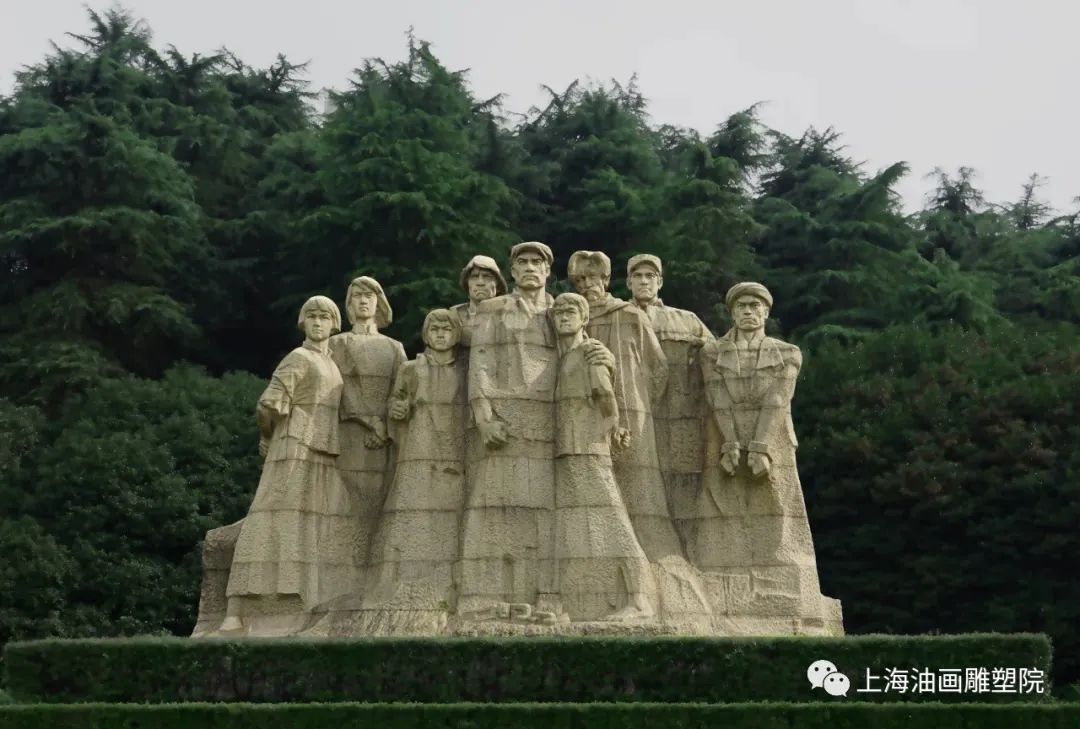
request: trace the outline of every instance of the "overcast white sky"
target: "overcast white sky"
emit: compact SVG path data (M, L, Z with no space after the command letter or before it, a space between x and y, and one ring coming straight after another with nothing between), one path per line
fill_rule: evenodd
M992 202L1014 200L1032 171L1049 178L1043 196L1060 209L1074 210L1073 198L1080 195L1080 40L1080 4L1066 0L662 0L557 0L526 2L519 0L259 0L127 0L124 5L149 22L159 48L171 43L185 53L208 52L226 44L250 65L267 65L279 51L295 61L309 60L312 87L341 87L364 57L402 58L409 25L451 69L469 68L474 93L483 97L505 92L508 110L522 112L545 99L540 83L561 90L577 77L625 81L636 71L654 121L710 131L729 114L763 100L762 121L795 136L810 125L842 131L850 153L872 172L902 159L912 166L901 188L909 207L918 206L932 184L923 177L937 165L951 171L964 164L978 169L978 182ZM88 26L82 0L0 0L0 93L10 93L15 69L44 57L50 39L64 44L64 31L84 32ZM105 9L108 2L91 2L92 8Z

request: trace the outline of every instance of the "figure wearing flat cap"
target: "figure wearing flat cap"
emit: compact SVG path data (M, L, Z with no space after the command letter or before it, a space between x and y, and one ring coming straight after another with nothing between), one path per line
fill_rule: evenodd
M551 621L559 608L554 582L554 397L558 365L557 342L548 316L553 300L545 288L553 258L550 248L539 241L515 244L510 253L513 292L478 303L469 356L469 400L477 431L467 459L468 494L462 520L461 584L458 612L499 618L508 603L529 604ZM591 363L614 363L611 354L588 346L585 354Z
M341 454L338 459L338 467L349 492L355 531L354 550L357 566L362 568L366 564L371 541L386 491L391 460L387 427L387 408L395 376L400 365L407 360L401 343L380 333L392 320L392 310L381 285L371 277L361 276L351 282L346 295L346 309L352 328L329 339L331 354L341 372L344 382L340 411Z
M468 302L456 305L450 308L457 314L462 326L460 346L467 349L471 344L472 334L475 325L477 307L482 302L507 293L507 285L495 260L488 256L475 255L461 271L459 282L469 298Z
M652 410L665 391L667 378L667 361L647 315L640 308L612 296L607 290L610 279L610 259L600 251L577 251L569 259L568 276L578 292L589 302L590 312L587 333L614 353L616 361L615 386L620 418L619 424L625 447L614 458L615 475L640 542L650 560L655 562L668 555L683 555L683 549L673 527L658 460Z
M802 360L800 350L793 345L765 335L764 328L774 299L766 288L759 283L746 282L734 285L724 297L735 325L723 336L703 347L701 365L711 415L698 523L691 557L701 570L750 575L754 592L799 596L800 616L820 617L822 609L814 549L795 461L796 444L790 406Z
M663 270L661 260L655 255L641 254L630 257L627 266L627 281L636 305L648 314L668 363L668 380L666 393L653 408L658 454L675 526L684 545L689 545L701 486L701 477L704 454L704 429L707 412L704 401L704 389L699 360L702 347L715 338L695 313L665 305L658 295L663 285Z

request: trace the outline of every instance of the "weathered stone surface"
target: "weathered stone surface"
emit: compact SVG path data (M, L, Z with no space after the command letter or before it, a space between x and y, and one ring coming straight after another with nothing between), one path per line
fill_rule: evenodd
M658 296L663 286L662 263L659 257L643 254L630 257L627 266L627 280L636 305L648 315L667 362L668 376L666 391L653 408L657 452L675 528L684 546L689 546L692 539L690 534L700 492L705 440L705 424L708 417L700 361L701 348L715 338L694 312L666 306Z
M464 361L454 354L461 335L461 325L455 314L444 309L429 312L424 324L424 339L428 349L400 367L389 407L394 439L398 442L398 456L393 482L382 506L381 519L376 532L363 598L368 608L391 607L406 604L410 610L450 610L456 601L456 569L460 536L459 527L465 491L464 440L467 405Z
M349 285L345 302L353 330L333 336L330 341L331 353L344 381L340 406L340 437L342 445L336 464L350 497L353 559L358 570L363 568L367 561L389 480L388 470L392 456L387 427L387 407L395 375L407 358L401 343L377 332L392 321L392 310L380 284L370 277L358 277Z
M346 295L353 331L329 338L341 325L334 303L317 296L304 305L299 322L308 338L279 365L257 409L266 464L247 518L207 533L199 619L193 635L710 635L843 634L840 603L820 594L815 554L797 469L790 406L802 357L795 346L763 335L772 295L760 284L738 284L726 296L736 326L717 340L692 313L666 307L657 297L663 264L654 256L634 256L628 266L634 304L609 295L610 261L600 252L578 252L571 257L570 278L580 293L551 298L544 290L554 256L544 243L515 245L510 258L516 289L507 295L496 263L478 255L461 272L469 303L430 312L423 325L424 352L407 362L401 345L377 332L393 316L380 285L369 277L356 278Z

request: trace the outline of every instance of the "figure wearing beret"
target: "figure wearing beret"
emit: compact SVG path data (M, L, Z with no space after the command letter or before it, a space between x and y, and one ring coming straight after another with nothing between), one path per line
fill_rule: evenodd
M764 329L773 301L771 293L760 283L746 282L734 285L724 298L735 325L723 336L702 348L701 365L707 401L711 412L696 534L690 557L701 570L749 576L752 593L795 597L799 617L818 618L823 614L815 555L796 464L796 443L790 406L802 360L800 350L793 345L765 335Z
M664 284L662 261L655 255L641 254L630 257L627 266L627 282L636 305L648 315L668 363L668 383L665 395L653 408L658 455L675 527L685 546L690 544L700 490L704 448L704 428L707 411L704 401L704 389L699 360L702 347L715 338L695 313L665 305L658 295Z

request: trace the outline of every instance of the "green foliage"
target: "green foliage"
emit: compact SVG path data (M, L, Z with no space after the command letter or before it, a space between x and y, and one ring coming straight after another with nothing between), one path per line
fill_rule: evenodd
M731 729L787 728L814 729L856 729L869 726L884 729L917 726L926 729L997 728L1064 729L1080 722L1080 705L938 705L808 704L758 703L717 705L701 704L486 704L391 705L369 704L190 704L155 706L94 704L78 706L14 706L0 709L0 722L12 729L63 729L92 726L101 729L152 726L163 729L262 729L270 724L281 729L313 729L332 726L344 729L376 726L391 729L441 729L446 727L538 729L629 729L661 726L671 729L696 729L707 726L721 726Z
M914 666L936 668L967 666L1038 668L1049 674L1051 648L1045 635L964 635L960 636L859 636L843 638L633 638L403 639L238 641L136 638L115 640L41 641L9 644L4 651L8 690L21 702L67 703L93 701L150 703L201 701L305 702L392 701L435 703L466 701L499 702L539 701L690 702L725 703L747 701L815 702L822 698L807 685L806 666L826 655L857 685L865 669ZM972 701L973 695L900 693L874 694L872 701ZM977 694L978 701L1008 702L1017 695ZM1049 700L1049 685L1045 695L1027 694L1023 700Z
M462 73L448 71L432 54L427 44L410 39L408 60L393 65L372 58L358 71L351 90L334 96L337 107L323 126L317 177L325 203L305 212L297 238L283 246L294 267L281 310L295 312L307 296L322 292L341 299L351 278L363 274L381 280L399 317L389 332L416 347L421 322L428 310L460 301L464 297L457 284L457 272L474 252L501 256L514 239L505 216L513 200L504 182L471 166L479 153L473 128L489 119L488 111L471 96Z
M1080 549L1080 491L1080 420L1075 393L1080 392L1080 336L1071 328L1033 330L1012 326L980 334L955 328L935 334L912 326L888 329L853 346L829 345L808 355L796 405L801 434L800 463L825 593L844 596L846 629L855 632L1037 631L1051 633L1057 646L1059 675L1077 675L1080 650L1080 594L1071 578L1070 557Z
M664 258L664 302L697 312L718 333L725 328L722 295L734 280L762 280L776 296L769 332L800 342L806 354L796 416L801 464L826 592L842 599L849 631L1035 630L1049 632L1063 649L1056 670L1067 681L1080 676L1073 568L1078 475L1076 402L1080 314L1080 228L1077 211L1052 211L1040 195L1041 177L1029 177L1016 201L987 202L970 167L932 173L936 188L917 215L903 215L895 192L904 162L871 174L847 155L834 129L787 135L760 125L754 107L731 114L710 134L654 123L638 84L573 85L514 122L498 99L477 99L465 74L445 68L426 43L410 37L404 61L367 60L324 121L311 112L303 68L280 56L267 68L252 68L225 48L206 56L155 46L148 25L119 8L88 14L88 27L18 74L14 94L0 100L0 553L19 555L0 569L0 637L189 632L198 580L197 543L205 530L242 516L259 473L251 408L269 370L295 343L295 310L314 292L340 300L351 277L366 273L382 280L397 316L389 332L415 352L426 310L461 302L457 271L476 252L500 259L517 239L543 239L556 250L555 280L573 249L600 249L612 256L617 294L628 255L650 251ZM237 368L260 374L217 377L177 364L186 360L219 374Z
M657 135L648 127L644 100L633 78L625 87L614 82L609 86L582 87L577 81L560 94L548 88L552 100L544 110L533 109L529 118L518 127L518 136L536 173L516 182L526 200L519 223L524 238L548 241L556 256L553 276L564 276L566 262L573 251L581 249L602 249L611 256L617 271L631 255L656 243L665 176L656 143Z
M38 527L15 521L4 532L7 542L25 551L27 561L12 563L20 570L35 570L31 557L44 565L41 579L64 589L65 605L62 630L45 609L26 609L22 616L32 626L49 619L54 622L33 629L70 635L106 635L185 630L192 624L200 574L198 543L207 529L243 516L260 472L252 410L263 382L247 374L230 374L218 380L192 367L177 367L158 381L123 378L104 383L68 406L62 417L50 427L47 442L36 444L38 449L14 486L21 487L22 509L52 536L46 540ZM14 591L12 599L53 602L51 593ZM75 565L60 570L68 555ZM31 546L41 540L37 556Z

